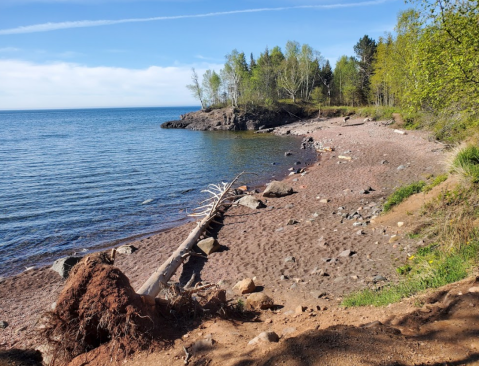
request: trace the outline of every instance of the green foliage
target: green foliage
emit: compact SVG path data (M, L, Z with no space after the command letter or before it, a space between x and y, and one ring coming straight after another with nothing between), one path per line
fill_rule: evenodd
M433 245L419 249L415 255L408 258L408 263L398 268L397 272L406 277L398 283L389 285L376 290L372 289L368 289L351 294L343 301L342 305L350 307L355 306L366 306L370 305L379 306L383 306L399 301L403 298L411 296L421 291L431 288L436 288L462 279L466 277L473 266L477 263L477 259L479 252L479 240L475 239L466 245L447 253L441 251L437 245Z
M422 191L426 193L430 191L435 187L447 180L449 174L445 173L444 174L438 175L432 182L427 185L423 187Z
M469 179L473 183L479 183L479 147L473 145L469 145L458 152L455 157L452 164L454 169L459 171L463 174L465 178Z
M421 192L426 185L425 181L418 181L420 182L415 182L405 186L399 188L390 196L388 198L384 205L384 211L386 212L396 205L402 202L409 197L414 194Z

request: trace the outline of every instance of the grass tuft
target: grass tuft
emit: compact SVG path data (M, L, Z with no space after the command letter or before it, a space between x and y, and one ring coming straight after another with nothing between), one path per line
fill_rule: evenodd
M387 212L393 207L399 204L412 195L421 192L426 185L425 181L418 181L420 182L415 182L403 187L398 188L387 200L384 205L384 211Z
M468 145L458 151L454 158L452 162L452 169L462 174L465 178L469 180L473 183L479 183L479 147L472 145Z

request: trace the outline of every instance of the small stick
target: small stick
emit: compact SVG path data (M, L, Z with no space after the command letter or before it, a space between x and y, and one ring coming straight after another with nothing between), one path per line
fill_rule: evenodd
M189 361L190 355L185 347L183 346L184 351L186 355L184 359L184 364L187 365Z

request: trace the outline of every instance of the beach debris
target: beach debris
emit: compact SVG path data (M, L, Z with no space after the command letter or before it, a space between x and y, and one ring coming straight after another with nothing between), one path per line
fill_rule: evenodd
M246 192L248 190L248 186L247 185L244 185L240 186L236 189L244 192Z
M160 265L157 269L140 288L137 292L138 294L156 297L162 288L166 286L169 280L184 261L190 254L192 248L197 242L201 235L209 228L216 217L220 214L221 210L231 206L238 197L234 191L233 186L245 172L242 172L233 179L230 183L210 184L207 189L202 191L211 195L209 198L202 202L203 205L197 208L194 213L188 215L194 217L202 217L202 219L190 233L189 235L164 263Z
M142 205L145 205L150 203L154 201L154 199L148 199L144 201L140 204Z
M277 342L279 341L279 337L275 332L271 331L266 331L268 332L263 332L248 342L248 345L256 345L260 343L268 343Z
M123 245L117 248L116 247L116 252L120 254L125 254L129 255L136 251L138 249L134 246L132 245Z
M265 208L266 206L262 201L251 195L248 195L241 198L234 203L236 203L242 206L244 206L252 209L256 209Z
M403 135L406 135L407 133L405 131L396 129L395 128L394 133L395 133Z
M265 197L281 197L285 196L290 195L293 193L293 188L287 184L283 182L276 181L272 181L267 187L263 193L264 198Z
M233 288L234 291L240 294L246 294L255 292L256 286L254 282L251 278L245 278L234 285Z
M274 306L274 302L272 298L265 294L261 292L256 292L258 293L253 293L247 297L245 304L246 309L249 310L265 310L273 307Z
M73 266L77 264L82 258L80 257L72 256L68 256L70 257L66 257L56 260L52 265L51 269L59 274L64 279L68 278L70 272Z
M221 247L215 238L210 237L197 242L197 246L204 254L209 255L219 250Z
M287 256L284 260L285 263L292 263L296 262L296 260L294 256Z
M5 321L0 321L0 329L4 329L8 327L9 323Z

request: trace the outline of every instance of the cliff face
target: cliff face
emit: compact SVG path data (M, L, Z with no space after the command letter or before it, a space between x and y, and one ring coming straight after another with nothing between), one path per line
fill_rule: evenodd
M232 131L247 130L257 130L261 128L268 128L280 126L289 123L297 121L302 118L306 117L302 109L292 106L285 106L273 111L263 108L258 108L250 112L243 112L231 107L219 109L191 112L180 116L180 120L166 122L161 125L162 128L183 128L202 131L213 130L228 130Z

